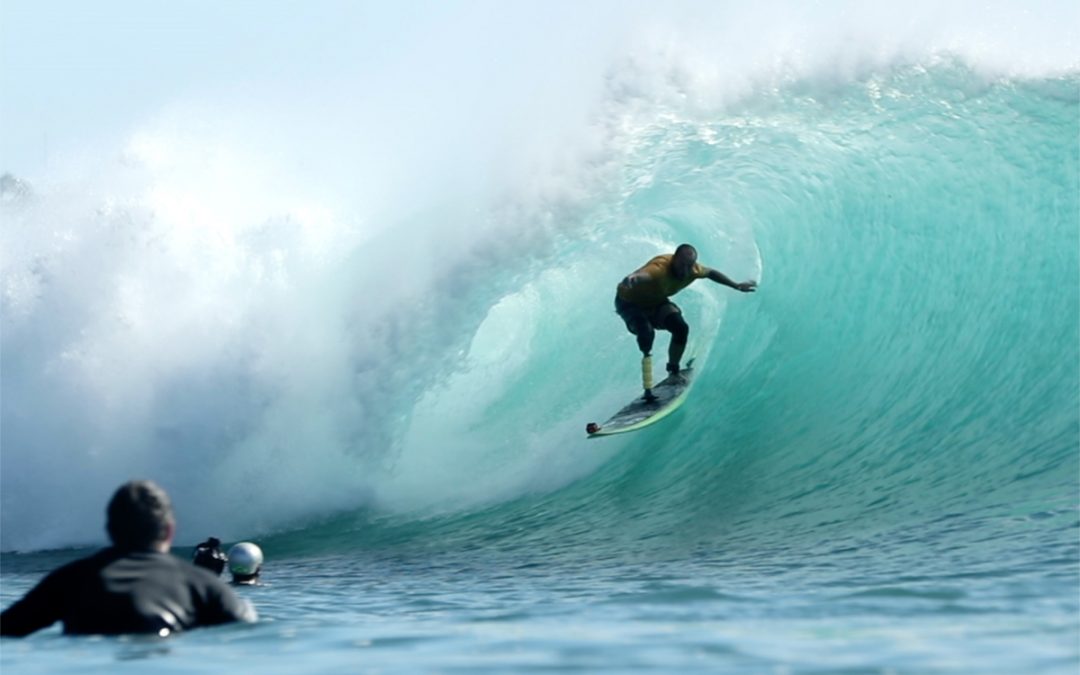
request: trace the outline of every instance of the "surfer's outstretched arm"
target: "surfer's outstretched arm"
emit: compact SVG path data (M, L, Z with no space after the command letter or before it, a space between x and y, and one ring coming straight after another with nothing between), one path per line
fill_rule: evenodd
M745 293L756 291L757 281L736 282L717 270L713 269L709 269L707 275L709 279L717 283L727 286Z

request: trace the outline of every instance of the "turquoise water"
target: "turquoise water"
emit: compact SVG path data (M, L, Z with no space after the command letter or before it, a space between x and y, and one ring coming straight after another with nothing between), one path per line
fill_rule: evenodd
M7 261L3 345L3 604L8 605L49 569L94 545L107 493L132 473L158 478L173 495L187 545L208 534L259 541L268 556L265 587L244 590L264 615L260 624L196 632L164 641L71 639L53 632L2 644L2 666L16 673L122 669L294 671L723 670L738 672L1075 672L1080 662L1080 193L1080 81L1076 74L1003 77L951 58L874 67L845 78L790 76L719 106L616 92L604 146L573 178L579 189L492 205L469 243L434 239L443 259L375 302L353 289L381 289L396 267L385 251L426 232L428 213L309 261L289 219L243 234L236 247L192 263L185 247L161 236L164 216L128 203L83 212L80 200L53 194L5 201L6 245L39 253L32 264ZM704 263L761 285L753 296L699 282L681 295L700 378L684 408L661 425L624 437L585 441L584 426L613 412L636 386L639 358L610 305L614 283L651 255L693 241ZM67 209L97 236L45 246L33 239L33 226ZM175 303L167 316L152 309L162 296Z

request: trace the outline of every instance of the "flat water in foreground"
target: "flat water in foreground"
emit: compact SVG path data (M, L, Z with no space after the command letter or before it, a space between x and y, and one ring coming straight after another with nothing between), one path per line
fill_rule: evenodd
M776 549L741 557L701 548L682 559L564 559L546 560L543 551L402 554L365 552L269 561L265 586L239 589L260 608L260 623L194 631L168 638L66 638L55 628L24 640L3 640L0 664L9 673L113 671L164 672L218 671L223 667L250 672L493 672L543 670L798 672L922 672L1075 673L1080 662L1076 547L1061 545L1061 535L1076 532L1074 512L1051 514L1035 530L1058 540L1054 545L1031 532L1027 546L993 560L977 557L979 548L935 540L876 547L873 542L799 554ZM69 552L5 557L1 597L6 607L49 569L72 556Z

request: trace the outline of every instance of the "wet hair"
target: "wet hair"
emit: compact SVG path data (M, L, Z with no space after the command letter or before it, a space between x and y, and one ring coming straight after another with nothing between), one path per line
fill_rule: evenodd
M114 545L120 548L134 550L147 550L166 540L175 521L170 499L165 491L152 481L143 480L129 482L121 486L114 494L108 505L107 512L107 531Z
M678 246L675 251L675 257L682 257L691 253L696 261L697 256L697 252L696 248L691 245L687 243L683 243Z

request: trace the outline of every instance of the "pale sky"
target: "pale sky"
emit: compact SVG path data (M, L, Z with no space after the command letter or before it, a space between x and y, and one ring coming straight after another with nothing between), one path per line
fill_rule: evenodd
M255 117L272 110L293 125L309 122L340 141L356 129L380 127L389 135L415 133L442 124L441 135L460 127L495 125L509 138L525 133L508 119L529 116L531 126L582 115L601 88L605 65L644 32L666 23L737 52L769 23L814 24L822 35L841 36L873 23L887 33L891 24L937 34L948 47L952 30L972 44L983 38L991 51L1005 43L1010 53L1076 63L1080 3L1073 1L1001 2L899 2L888 4L849 2L781 2L751 11L743 2L585 0L581 2L476 0L467 2L427 0L389 1L157 0L0 0L0 169L35 178L67 154L99 143L111 148L167 106L210 103Z
M211 100L278 107L284 102L325 100L327 105L395 108L395 98L411 99L416 88L432 88L431 96L482 97L481 87L513 87L511 77L500 78L499 63L512 58L536 68L549 40L554 63L570 58L554 47L562 39L582 50L583 28L615 3L606 0L592 3L579 13L585 22L559 27L538 2L503 11L499 2L450 3L412 0L406 3L326 1L309 2L223 1L107 1L4 0L0 6L2 65L0 76L0 155L5 170L37 172L46 158L90 138L122 134L169 103Z

